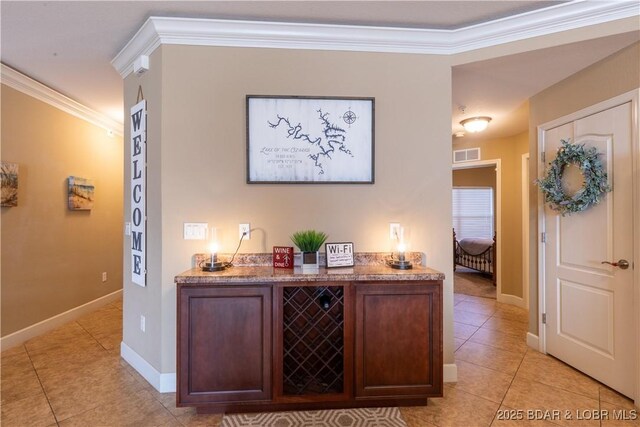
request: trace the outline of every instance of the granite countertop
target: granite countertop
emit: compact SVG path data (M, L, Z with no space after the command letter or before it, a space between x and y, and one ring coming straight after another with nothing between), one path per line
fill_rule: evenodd
M435 270L415 264L412 270L397 270L384 265L376 264L374 265L358 265L348 268L320 268L314 272L304 271L298 267L294 269L276 269L270 266L234 266L226 270L217 272L204 272L199 268L194 268L186 271L175 277L175 282L179 284L190 283L190 284L245 283L306 282L335 281L387 281L444 280L444 274Z

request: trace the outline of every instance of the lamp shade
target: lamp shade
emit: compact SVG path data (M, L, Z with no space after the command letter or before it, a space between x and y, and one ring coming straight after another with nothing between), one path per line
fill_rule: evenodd
M491 117L485 116L475 117L466 119L461 121L460 124L464 127L467 132L474 133L480 132L486 129L488 125L491 120Z

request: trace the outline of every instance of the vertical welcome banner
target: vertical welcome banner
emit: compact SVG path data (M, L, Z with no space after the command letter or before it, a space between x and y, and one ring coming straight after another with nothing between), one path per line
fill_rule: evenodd
M143 100L131 108L131 243L131 259L132 281L142 287L146 287L146 101Z

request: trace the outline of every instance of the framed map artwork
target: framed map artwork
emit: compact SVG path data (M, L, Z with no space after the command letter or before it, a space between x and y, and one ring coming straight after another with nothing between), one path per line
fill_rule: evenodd
M247 182L251 184L284 183L353 183L374 184L374 98L302 97L282 97L249 95L247 100Z

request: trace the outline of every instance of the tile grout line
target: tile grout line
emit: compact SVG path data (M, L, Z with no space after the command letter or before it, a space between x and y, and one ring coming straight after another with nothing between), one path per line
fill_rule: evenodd
M75 323L91 337L97 343L106 351L109 352L109 348L108 350L93 334L86 329L83 325L76 321Z
M51 408L55 418L58 425L59 427L59 423L65 421L74 417L88 412L96 409L99 406L94 406L84 411L66 418L62 420L58 421L58 418L53 410L53 408ZM69 324L75 323L77 325L93 339L108 353L109 351L85 328L76 320L77 321L70 322ZM47 400L49 400L48 397L47 395ZM46 396L46 391L45 394Z
M497 402L490 400L483 396L480 396L474 393L467 390L460 389L456 389L456 392L461 393L467 394L476 398L482 400L491 404L497 404L499 405L496 411L499 410L500 406ZM495 413L493 417L491 423L486 427L490 427L492 422L495 417ZM439 427L443 427L445 426L436 425ZM481 365L477 365L475 366L479 366ZM471 362L466 362L469 363Z
M602 387L598 386L598 409L600 414L602 414L602 409L601 392L601 388ZM599 419L599 426L602 427L602 420L600 416Z
M528 353L529 349L527 349L523 355L517 368L513 375L505 393L501 400L495 413L490 423L489 422L489 427L493 424L496 418L498 411L503 405L504 400L515 379L515 377L521 366L527 353ZM468 338L465 341L458 349L465 345L467 342L471 342L475 344L479 344L481 343L476 343L472 341L468 341L491 319L494 318L497 311L496 309L487 319L487 320L482 323L482 325L478 326L476 331ZM464 361L474 365L484 367L482 368L493 370L491 371L500 372L490 368L479 365L472 362ZM465 312L474 313L464 310L460 310ZM487 347L497 348L489 345ZM481 398L481 396L475 396ZM496 403L493 400L492 403ZM474 324L470 326L475 326ZM454 320L455 322L455 315ZM476 313L479 314L481 313ZM461 323L463 322L458 322ZM454 354L455 356L455 351ZM469 393L472 394L474 393Z
M595 399L584 394L579 393L559 386L545 383L538 380L534 378L529 378L528 380L544 386L549 387L558 391L575 395L584 398L592 400L597 400ZM597 399L598 404L598 408L602 407L601 406L600 396L601 388L602 387L598 386L598 399ZM528 349L527 352L532 351L537 351L534 349ZM599 420L599 425L601 426L603 420ZM546 420L552 423L558 425L558 424L551 422L553 421ZM588 377L585 373L584 375ZM515 380L515 374L514 377Z
M477 344L472 341L468 341L483 327L486 322L493 317L493 314L486 319L482 324L483 325L478 326L475 332L469 336L459 348L458 346L458 350L464 346L467 342L471 342ZM488 427L491 427L497 415L498 411L502 405L502 403L506 395L506 391L503 397L496 410L490 422L489 421ZM509 387L507 389L507 393L515 377L515 375L519 369L521 364L524 359L524 354L511 380ZM476 364L472 362L465 361L465 363L469 363L486 369L490 369L491 371L500 372L493 369ZM467 391L461 390L469 394L487 401L493 403L497 403L484 398L476 395ZM454 353L454 359L456 354L457 350ZM454 316L454 322L455 320L455 314ZM460 311L465 311L464 309ZM488 346L494 348L496 347ZM476 325L469 325L472 326ZM458 322L461 323L463 322ZM525 354L526 356L526 351Z
M563 361L550 354L546 353L540 353L559 362L563 365L569 368L587 378L595 382L598 387L598 398L591 397L590 395L575 391L569 388L565 388L559 385L553 384L548 384L532 377L530 380L539 384L550 387L557 390L575 395L592 400L596 400L600 405L600 391L602 383L584 373L569 365ZM532 349L533 352L538 350Z
M500 407L504 406L504 401L515 380L515 378L522 365L524 361L524 359L529 351L529 349L527 349L527 350L522 357L522 358L516 370L513 375L505 393L499 405L498 409L499 411ZM491 423L490 426L496 421L497 412L497 410Z
M459 321L457 323L465 324L466 325L475 327L479 329L480 328L492 317L490 315L485 321L484 320L480 326L466 323ZM479 313L475 313L464 310L459 310L464 312L473 314L477 314ZM456 322L455 317L455 312L454 315L454 322Z
M180 425L184 427L186 427L186 425L181 421L178 418L170 409L170 408L165 405L154 393L149 393L154 400L159 403L161 407L165 409L174 420ZM135 380L138 381L138 379Z
M511 374L489 367L481 365L480 364L465 360L466 359L460 359L460 361L477 366L481 368L489 370L493 372L505 375L511 375ZM508 350L504 350L489 346L484 344L478 343L471 341L472 344L477 344L486 346L501 351L510 351ZM526 354L526 352L522 355L522 359L516 371L518 370L520 365ZM518 354L514 352L510 352L516 354ZM515 372L513 375L515 376Z
M511 381L507 390L510 388L520 367L524 359L526 352L522 355L522 359L520 362L516 371L512 374L505 373L504 371L500 371L493 368L488 367L469 361L461 359L459 360L471 365L472 365L494 372L498 374L507 375L512 375ZM493 403L497 403L499 402L492 401L466 390L461 390L465 392ZM501 406L504 396L500 403ZM506 397L506 392L505 395Z
M139 391L144 391L148 393L154 401L155 400L160 406L160 407L164 409L175 422L181 426L186 427L186 425L181 421L178 418L162 401L162 400L153 393L148 392L144 387ZM125 372L132 377L134 381L138 382L141 381L125 369ZM124 311L120 307L116 306L112 303L111 305L115 308L122 312ZM100 343L89 331L87 331L94 339ZM101 345L104 349L109 352L111 350L106 349L101 343Z
M467 339L463 345L468 341L472 344L490 348L498 351L510 353L517 355L520 355L520 352L515 351L511 350L506 350L502 348L496 347L490 344L481 343L481 342L470 341L477 331L476 331ZM490 370L492 368L486 367ZM524 356L525 352L522 356ZM477 366L481 366L483 365L479 365Z
M52 407L48 396L45 391L37 371L29 354L27 350L27 355L28 355L33 367L44 394L50 407L55 420L57 425L60 426L60 422L63 422L72 418L76 417L94 410L101 405L93 406L79 413L66 418L62 420L58 420L58 417ZM109 350L104 347L92 334L77 321L74 321L69 323L75 323L102 347L105 352L109 353ZM181 425L183 425L172 413L159 402L161 406L166 409L173 418ZM130 373L125 371L125 373L135 380L135 378ZM151 393L152 398L158 401ZM26 345L25 348L26 351Z
M490 319L494 319L505 320L511 322L525 323L514 317L502 317L499 309L491 314L488 320L484 322L481 326L469 325L475 327L477 330L466 339L461 339L463 342L460 347L469 342L495 348L499 350L503 350L505 349L495 347L491 344L476 343L472 338L482 329L486 331L490 329L486 325ZM598 397L596 400L592 397L583 395L556 385L550 385L535 379L531 380L535 382L552 388L560 392L567 392L592 399L597 401L599 410L602 410L603 405L602 398L602 387L598 387ZM526 348L526 351L524 352L516 370L512 375L509 385L506 389L505 395L501 398L500 406L503 406L506 396L513 386L516 377L521 369L527 355L533 354L534 349ZM515 336L521 339L516 333L505 332L495 328L491 328L491 331L502 332L511 336ZM482 365L479 365L473 362L466 361L464 362L491 370L493 369ZM599 423L600 427L604 426L604 421L600 418ZM492 422L492 424L496 422L497 411ZM498 340L493 340L494 345ZM553 425L559 425L554 422L552 422ZM461 308L460 308L461 311L467 311ZM456 321L455 316L453 321Z
M55 421L57 426L59 426L59 421L54 410L52 406L48 395L45 389L37 369L34 364L26 344L23 345L23 346L28 357L37 379L39 383L48 405L50 409Z

